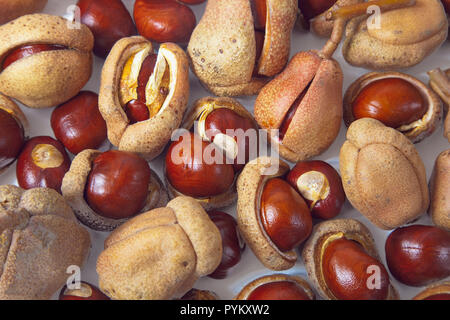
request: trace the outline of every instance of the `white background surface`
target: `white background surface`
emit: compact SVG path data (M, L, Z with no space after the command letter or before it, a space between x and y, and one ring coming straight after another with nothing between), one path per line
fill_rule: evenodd
M235 268L230 271L228 278L221 280L206 278L200 279L194 287L214 291L223 299L232 299L245 284L260 276L275 273L263 267L249 248L246 248L241 261ZM415 146L419 152L425 164L428 178L430 177L434 162L439 153L450 147L448 143L443 137L443 130L442 125L433 135ZM428 82L427 71L437 67L450 68L450 41L447 41L440 49L425 59L422 63L415 67L402 71L418 78L424 82ZM50 116L53 108L42 110L35 110L21 106L30 123L30 137L41 135L54 136L50 126ZM82 269L82 280L98 285L98 280L95 267L97 257L103 248L103 241L107 233L91 231L92 247L88 262ZM347 202L338 218L355 218L367 225L371 230L376 241L377 247L385 265L385 255L384 248L385 240L389 232L383 231L373 226ZM320 49L326 41L296 27L292 36L291 55L297 52L312 49ZM343 60L340 47L334 57L340 62L344 73L344 90L358 77L367 72L368 70L352 67ZM343 123L339 136L330 148L316 159L328 161L337 168L339 150L345 139L346 128ZM76 4L77 0L50 0L44 12L63 16L67 14L67 7L72 4ZM93 91L98 93L100 76L103 63L102 59L95 57L92 77L84 89ZM190 80L191 90L189 108L196 99L210 95L200 84L192 73ZM410 299L422 289L404 286L392 278L392 282L398 290L402 299ZM0 178L0 184L17 184L15 172L16 166L12 165ZM298 262L295 267L284 273L300 275L307 277L302 263ZM164 154L149 164L162 177L162 166ZM255 96L237 99L252 112ZM199 21L203 12L205 4L191 6ZM416 224L431 224L429 217L425 214ZM134 0L123 0L126 6L132 11ZM222 210L231 214L236 215L235 206Z

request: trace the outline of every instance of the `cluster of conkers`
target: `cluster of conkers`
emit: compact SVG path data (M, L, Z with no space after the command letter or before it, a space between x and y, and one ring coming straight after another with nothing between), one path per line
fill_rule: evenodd
M249 282L234 299L241 300L315 300L315 292L325 299L348 300L386 300L399 298L387 272L404 285L428 287L413 299L429 300L450 299L449 283L444 280L450 276L449 150L439 154L428 186L424 166L413 144L433 134L449 104L449 71L430 70L430 88L414 77L394 71L368 73L356 80L342 97L343 75L340 65L332 56L345 35L342 54L349 64L377 69L394 69L416 65L443 43L449 31L443 8L449 9L449 1L429 0L302 0L209 0L199 25L189 6L205 0L136 0L132 16L121 0L79 0L81 28L70 28L71 21L45 14L22 15L42 10L47 1L14 0L4 4L0 1L0 38L0 91L34 109L55 106L50 123L57 140L47 136L28 137L27 119L14 102L0 93L0 172L17 160L16 174L19 187L0 186L0 219L6 251L4 276L0 279L1 298L46 297L62 285L63 269L73 262L81 266L89 245L87 231L76 223L75 217L94 230L111 231L97 260L99 288L85 281L74 287L67 285L60 291L59 300L166 299L181 295L183 300L217 300L216 294L191 288L201 276L223 280L240 261L246 244L267 269L285 270L295 266L300 254L312 285L299 276L282 274L268 275ZM299 8L304 24L317 34L329 38L323 49L296 53L288 63L290 39ZM371 233L359 220L337 218L348 196L350 203L380 229L394 229L385 244L387 268L382 264ZM195 101L191 110L185 115L189 98L189 65L206 89L219 96L257 95L253 115L235 99L207 97ZM340 173L325 161L306 160L322 153L336 140L343 118L348 128L346 140L340 151ZM34 249L33 262L55 272L39 277L30 290L23 281L32 276L18 240ZM99 94L81 90L91 76L92 52L105 59ZM296 163L292 168L279 158L257 157L259 149L258 126L266 130L270 141L284 158ZM159 156L172 139L164 159L165 186L147 162ZM372 28L366 11L373 5L381 9L382 28ZM436 227L419 225L405 226L427 210ZM237 218L216 209L233 204L237 199ZM108 138L118 150L98 151ZM447 116L444 135L449 138L450 116ZM371 286L371 271L377 273L376 285ZM172 133L181 126L179 140ZM150 41L159 42L158 50Z
M309 237L312 231L312 212L315 217L326 219L335 217L340 211L345 200L345 196L339 174L327 163L320 161L315 161L299 163L290 172L288 164L278 159L260 157L248 163L239 177L237 185L238 191L238 222L240 230L246 242L261 262L268 268L274 270L283 270L291 268L297 260L297 254L295 249Z

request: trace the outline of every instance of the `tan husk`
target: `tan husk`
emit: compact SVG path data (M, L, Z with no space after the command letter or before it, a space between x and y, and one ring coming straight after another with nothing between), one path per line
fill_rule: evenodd
M269 275L258 278L249 283L244 287L242 289L233 300L247 300L249 295L258 287L265 284L273 282L286 281L294 282L302 288L308 296L309 296L310 300L315 300L315 296L314 292L306 280L298 276L289 275L285 274L272 274L274 275Z
M19 17L26 14L29 14L41 11L45 6L47 4L47 0L0 0L0 8L2 9L0 13L0 25Z
M113 219L104 217L95 212L88 204L84 197L84 193L88 177L92 167L92 161L102 152L95 150L87 149L76 155L72 162L69 170L65 175L62 182L61 190L64 197L73 210L78 219L84 224L92 229L102 231L110 231L129 219ZM145 206L140 212L145 212L152 209L165 206L168 200L167 192L163 183L155 172L151 169L151 176L148 195Z
M421 94L427 107L427 111L422 118L410 124L395 128L404 134L404 135L414 143L417 143L429 136L439 127L443 112L442 103L436 93L431 90L423 83L419 80L409 75L402 73L390 71L391 72L373 72L363 75L350 85L344 96L344 120L346 125L348 126L355 120L352 109L353 102L356 100L359 94L366 86L375 81L383 79L394 78L398 78L406 81L412 84ZM410 125L414 125L413 129Z
M52 189L40 188L26 190L10 185L0 186L0 253L0 263L3 267L0 274L0 299L4 300L31 299L49 299L67 280L67 267L74 265L81 268L86 260L90 246L90 237L88 231L79 225L71 209L64 200L62 196Z
M288 164L279 159L266 157L260 157L249 162L244 168L238 179L237 186L238 193L237 214L238 227L243 238L250 248L265 267L274 270L285 270L294 266L297 259L297 254L295 250L287 252L281 252L271 240L264 230L260 219L259 204L262 190L267 180L274 177L278 177L284 175L289 169ZM268 168L273 171L269 175Z
M445 229L450 231L450 149L442 152L435 161L434 169L430 181L429 185L431 196L431 203L428 212L432 219L434 224Z
M302 251L302 259L309 277L321 297L328 300L337 300L329 289L322 275L321 258L322 246L323 240L331 235L343 232L346 237L359 242L364 248L367 254L379 261L381 261L373 238L368 228L359 221L352 219L336 219L323 222L315 225L312 234L305 244ZM399 295L391 283L390 285L387 300L397 300Z
M448 23L446 15L440 0L416 0L413 6L382 13L380 17L381 25L379 29L367 27L367 17L362 17L351 20L346 29L346 39L343 45L343 55L347 62L355 66L379 70L405 68L413 66L419 63L427 56L439 47L447 39Z
M340 129L342 118L342 91L343 75L339 64L333 59L322 59L315 51L297 53L291 60L285 70L262 89L256 100L254 111L256 120L260 126L268 131L272 144L278 148L281 156L289 161L296 162L304 160L320 154L330 146L336 138ZM291 106L304 90L308 91L303 98L282 141L278 138L278 133L271 129L279 129Z
M0 72L0 91L6 95L15 98L27 106L35 108L45 108L60 104L75 96L84 86L90 78L92 69L92 51L94 40L93 36L88 27L82 24L79 29L72 29L68 27L69 21L61 17L44 14L33 14L23 16L4 25L0 26L0 62L13 50L23 45L36 44L49 44L66 46L67 49L40 52L16 61Z
M393 229L414 220L427 210L429 203L429 196L426 177L425 167L414 145L402 134L396 130L385 126L376 119L364 118L355 121L351 124L347 132L347 140L343 145L340 152L340 171L345 192L350 202L358 211L369 219L373 224L382 229Z
M24 138L27 139L29 135L29 124L27 119L25 115L17 104L12 100L5 96L1 94L0 95L0 109L1 109L7 112L13 116L13 117L19 124L23 129L24 134ZM0 174L2 174L13 162L11 164L6 166L7 167L0 168Z
M150 46L150 51L152 51L151 43L143 37L135 36L122 39L116 42L103 66L99 99L99 109L107 124L108 137L112 144L120 150L138 153L148 160L152 159L160 155L164 148L171 138L172 132L180 126L187 104L189 96L189 67L186 54L180 47L172 43L165 43L161 44L159 51L166 59L170 73L169 93L160 111L154 116L147 120L130 124L119 98L120 87L119 85L124 65L133 54L146 47Z
M289 56L291 31L294 25L297 11L297 4L295 0L267 0L268 15L266 21L266 35L260 60L256 62L256 43L252 12L249 0L222 1L218 0L209 0L203 16L192 34L188 47L188 52L192 69L205 87L216 95L225 96L250 95L256 94L268 80L263 78L253 77L254 65L258 64L257 70L261 76L272 76L280 72L285 65Z
M442 281L444 282L440 282L434 283L428 286L422 291L414 297L413 296L413 300L423 300L431 296L441 294L450 294L450 281Z
M444 136L450 143L450 111L449 113L450 105L450 69L443 71L439 69L435 69L428 72L430 79L430 86L441 98L444 103L445 112L447 113L444 123Z
M100 255L97 261L97 272L99 276L100 289L113 299L147 300L154 299L168 299L175 295L181 295L190 290L197 279L214 271L220 263L222 256L222 239L219 231L203 209L194 199L187 197L178 197L168 203L167 207L155 209L132 218L114 231L105 241L105 249Z

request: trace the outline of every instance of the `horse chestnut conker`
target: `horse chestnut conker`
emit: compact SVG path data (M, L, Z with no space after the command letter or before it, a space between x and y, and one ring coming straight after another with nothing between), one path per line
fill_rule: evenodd
M238 114L236 111L228 108L216 108L208 114L204 120L200 120L200 124L204 124L205 136L208 140L223 148L227 157L234 159L234 167L236 172L240 171L249 160L250 158L250 143L256 143L250 141L249 137L244 135L240 136L239 131L240 131L244 134L249 130L253 129L256 134L257 128L253 121L250 119ZM235 143L229 143L231 140L224 136L226 135L234 139ZM236 133L230 135L231 130Z
M268 236L281 252L286 252L291 250L308 238L312 230L312 220L310 212L303 198L285 181L279 178L274 178L267 181L262 192L260 208L261 223Z
M24 130L21 124L8 112L6 110L0 109L0 170L1 170L10 164L16 159L20 152L25 141L25 135Z
M355 119L368 118L373 118L378 120L387 126L394 128L398 128L403 125L407 125L422 118L428 109L423 97L418 89L412 83L400 78L386 78L374 81L363 88L354 101L352 106Z
M76 96L53 110L51 117L51 126L56 138L64 144L64 145L71 153L76 154L86 149L98 149L107 137L107 130L106 123L102 117L98 108L98 95L89 91L82 91Z
M70 167L71 162L64 147L59 141L47 136L38 136L27 141L22 150L18 158L16 170L16 174L19 185L24 189L28 189L40 187L52 188L61 193L61 186L63 177Z
M235 175L233 165L226 163L226 159L214 144L204 141L198 136L191 132L180 137L178 141L173 142L170 146L165 159L165 171L168 181L173 188L185 195L197 198L209 197L222 194L229 190L233 184Z
M287 176L287 180L303 197L307 203L314 218L329 219L336 217L339 214L346 199L340 176L334 168L324 161L305 161L297 163Z
M422 286L430 283L450 276L450 232L433 226L415 225L395 229L389 236L386 241L385 247L387 264L393 276L399 281L407 285L414 286Z
M92 169L88 177L85 189L85 198L90 207L101 216L113 219L121 219L128 218L140 212L145 205L148 193L151 174L150 168L147 162L142 158L135 154L123 151L111 150L98 155L94 160L92 165Z
M389 290L389 276L384 266L374 258L367 254L363 246L356 241L348 239L342 234L333 239L329 238L329 242L324 247L322 254L322 270L324 278L328 288L337 299L342 300L383 300L387 298ZM377 268L373 270L379 273L374 275L378 285L371 288L368 285L372 272L370 268Z
M226 278L229 270L239 262L241 258L241 253L245 250L245 245L241 239L239 233L236 220L230 215L226 213L218 211L210 211L208 214L210 218L218 228L221 234L222 240L223 253L221 262L214 272L208 276L215 279L222 279Z
M94 53L98 56L104 58L108 55L115 42L123 38L136 34L136 28L130 14L124 5L121 0L79 0L77 5L80 9L81 19L81 23L87 25L94 35Z
M165 42L186 43L188 42L196 24L196 19L194 14L190 8L185 5L174 0L136 0L134 7L134 17L139 34L151 41L155 41L161 43Z

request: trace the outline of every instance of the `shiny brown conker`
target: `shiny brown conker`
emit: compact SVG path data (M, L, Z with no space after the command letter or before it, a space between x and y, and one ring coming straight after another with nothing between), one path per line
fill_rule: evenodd
M394 128L398 128L403 125L407 125L422 118L428 109L424 99L419 90L410 82L400 78L393 77L378 80L371 82L361 90L352 105L353 114L355 119L368 118L373 118L378 120L387 126Z
M86 149L98 149L107 137L107 130L106 123L102 117L98 107L98 94L88 91L82 91L76 96L53 110L51 117L51 126L56 138L63 143L67 150L74 154L77 154Z
M344 203L346 198L341 179L337 171L330 165L323 161L316 160L312 161L305 161L297 163L292 169L287 176L287 180L303 197L307 203L314 218L329 219L336 217L340 212Z
M70 167L71 162L64 147L59 141L47 136L38 136L27 141L22 150L18 158L16 170L16 174L19 185L24 189L28 189L40 187L52 188L61 193L61 186L63 177Z
M25 137L24 130L21 124L8 112L6 110L0 109L0 170L4 168L13 162L18 156L23 146L25 141Z
M432 226L418 225L411 225L413 226L402 227L395 230L388 237L385 245L387 265L393 276L399 281L407 285L414 286L422 286L430 283L450 276L450 232L440 228Z
M260 212L261 222L264 229L269 237L279 250L283 252L289 251L293 249L309 237L312 230L312 220L310 212L303 198L285 181L279 178L273 178L266 182L262 193L260 203Z
M234 217L226 213L219 211L210 211L208 214L210 218L218 228L221 234L222 240L223 253L221 262L214 272L208 276L215 279L223 279L227 277L229 269L235 266L241 259L241 253L245 250L245 245L240 237L236 221Z
M383 265L378 261L367 253L362 245L358 242L341 237L333 240L324 248L322 259L322 270L325 281L328 288L337 299L342 300L385 300L388 295L390 282L388 273ZM374 277L374 282L372 283L370 277ZM369 287L369 283L374 285Z
M166 176L171 185L179 192L185 195L196 198L209 197L222 194L229 190L234 181L234 172L233 165L227 163L224 155L217 148L214 144L204 141L198 136L191 132L180 137L178 141L173 141L168 150L165 161L165 170Z
M124 5L121 0L79 0L77 4L80 9L81 18L81 22L89 27L94 36L94 53L98 56L104 58L108 55L115 42L122 38L131 36L136 34L136 28L130 14Z
M151 171L147 162L139 156L133 153L115 150L111 150L98 155L94 160L92 164L92 168L87 179L85 190L85 198L90 207L97 213L102 216L113 219L121 219L128 218L138 213L144 208L149 191L148 191L151 175Z

